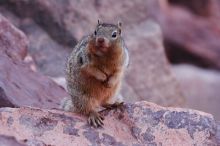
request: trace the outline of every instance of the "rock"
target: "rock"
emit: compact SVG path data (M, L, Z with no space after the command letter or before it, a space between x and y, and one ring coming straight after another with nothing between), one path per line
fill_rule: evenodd
M217 123L211 115L197 111L177 108L164 108L148 102L137 102L139 103L125 105L124 111L103 111L102 114L105 115L104 126L103 128L95 129L87 125L85 118L75 114L54 110L46 110L26 107L20 108L1 108L0 113L1 117L0 122L0 134L11 136L13 136L20 141L24 142L28 145L34 144L63 146L80 145L118 145L122 146L124 145L128 146L133 145L161 145L165 146L176 145L185 145L189 146L198 145L219 145L220 127L219 123Z
M116 0L110 2L106 0L101 1L97 0L97 1L93 0L89 2L85 0L81 1L73 0L66 0L63 2L51 0L46 1L42 0L22 0L18 1L12 0L2 0L0 5L6 6L5 7L21 17L28 17L32 18L50 34L54 38L61 44L65 43L69 44L72 48L75 38L79 39L86 34L87 34L94 30L94 26L96 25L99 18L105 21L113 22L117 23L117 20L122 20L126 27L131 24L137 24L140 22L145 21L148 15L149 10L152 9L152 5L156 3L150 0L146 1L141 0L137 1L123 2L119 2ZM72 41L72 43L66 43L70 41ZM136 11L137 8L140 11Z
M25 145L18 142L16 141L18 140L14 140L16 139L12 137L2 136L0 134L0 145L3 146L25 146Z
M59 86L54 82L48 78L39 73L32 71L29 66L23 60L26 54L27 46L27 39L23 33L12 25L4 17L0 15L0 75L0 98L5 100L1 100L1 106L31 106L45 108L58 108L61 98L68 96L64 89Z
M43 29L30 18L20 18L16 16L11 12L5 8L4 7L0 7L0 12L8 19L17 27L23 31L26 35L29 41L29 45L28 50L29 56L32 57L33 61L34 62L36 66L33 67L33 64L31 64L34 69L44 74L45 75L55 77L64 76L65 64L67 56L68 56L72 49L69 47L61 45L51 38L44 29Z
M220 102L219 94L220 84L220 73L216 71L212 70L209 70L201 69L197 67L189 65L176 65L172 67L172 69L176 76L179 82L184 94L186 98L185 106L189 108L193 108L198 110L202 110L206 112L211 113L214 115L217 120L220 120L219 104Z
M54 77L64 76L65 74L65 67L66 61L68 56L72 50L72 48L60 45L60 44L55 41L40 27L32 20L28 18L25 19L24 18L20 24L19 28L21 28L27 36L30 41L30 45L28 49L30 54L35 62L39 72L49 76Z
M21 60L26 56L27 52L27 47L28 41L24 33L17 29L12 25L1 15L0 16L0 45L1 43L0 53L3 54L3 53L8 55L10 57L14 59Z
M220 27L219 23L220 17L220 2L217 0L201 0L195 0L188 2L181 0L165 0L167 1L160 0L160 5L159 9L154 9L154 17L160 25L164 34L166 49L167 47L167 53L171 61L175 63L186 62L193 63L200 66L212 68L216 69L220 69L220 46L219 42L220 36Z
M125 97L130 97L128 101L132 102L140 100L146 100L161 104L166 106L175 105L179 105L183 102L183 97L176 81L171 71L165 55L163 46L162 42L162 38L161 31L158 25L153 21L149 20L138 25L135 25L130 28L128 28L130 31L125 32L125 39L130 52L130 65L128 69L128 73L126 75L125 86L130 86L130 89L125 87L122 92Z
M65 25L65 24L61 18L68 12L68 9L63 9L66 5L69 9L69 1L62 2L50 0L46 1L40 0L22 0L18 2L19 1L9 0L2 0L0 3L5 5L9 7L9 9L13 10L16 14L22 17L31 17L46 30L47 30L51 37L58 41L60 43L65 45L72 46L77 43L75 39L66 28L62 26Z
M52 80L62 87L67 91L67 86L65 77L58 77L56 78L51 78Z
M162 38L160 29L158 25L150 20L148 22L147 18L152 15L151 12L155 5L154 1L149 0L145 2L141 1L119 2L115 0L110 2L105 0L103 1L92 1L89 3L86 1L67 0L61 3L57 1L49 0L50 1L36 0L22 0L20 1L9 0L2 2L4 7L15 12L23 19L27 17L33 19L52 36L51 32L57 33L56 41L60 43L57 39L63 40L64 39L69 40L80 39L82 36L92 32L99 18L104 21L113 23L117 23L116 19L123 21L123 31L126 42L130 52L131 62L122 91L122 94L127 98L126 102L132 102L142 100L152 101L166 106L182 104L182 94L178 87L178 85L171 72L170 67L167 62L163 46L162 45ZM63 69L60 67L54 67L63 60L57 55L53 58L54 64L52 60L40 61L44 59L38 59L42 56L50 56L53 54L52 47L61 56L66 57L59 47L58 48L51 46L50 40L46 39L45 41L38 41L37 46L43 46L41 47L33 47L33 55L39 62L43 62L43 66L38 65L38 66L42 72L54 77L59 77L63 74L53 76L56 69ZM39 37L32 32L38 32L42 34L40 30L27 27L23 27L25 32L29 34L32 44L39 40ZM69 38L62 37L58 35L62 31L61 36L64 32ZM43 48L48 45L47 49ZM156 5L159 9L159 4ZM42 54L40 55L34 55L35 54ZM140 11L136 11L137 8Z

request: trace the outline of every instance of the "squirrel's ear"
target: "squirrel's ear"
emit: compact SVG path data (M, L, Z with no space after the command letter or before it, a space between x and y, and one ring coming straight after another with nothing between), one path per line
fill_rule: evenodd
M98 20L98 25L101 25L102 23L102 22L99 18Z
M118 23L119 33L121 34L122 22L118 21Z
M118 27L121 28L122 26L122 22L118 21Z

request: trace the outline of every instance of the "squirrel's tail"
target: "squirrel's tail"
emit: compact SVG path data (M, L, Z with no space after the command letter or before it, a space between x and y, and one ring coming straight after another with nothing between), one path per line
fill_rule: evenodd
M70 97L65 97L61 102L61 103L59 108L65 111L74 111L74 107L72 101Z

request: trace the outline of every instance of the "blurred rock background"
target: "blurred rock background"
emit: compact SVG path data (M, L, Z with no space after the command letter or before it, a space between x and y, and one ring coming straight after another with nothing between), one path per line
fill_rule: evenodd
M217 0L193 0L189 1L181 0L151 0L121 1L113 0L109 1L105 0L45 0L0 0L0 12L2 16L8 19L11 23L24 32L29 41L23 61L28 66L30 70L23 68L23 63L17 67L17 72L13 69L10 73L15 76L9 76L13 79L18 78L18 74L27 74L27 79L19 78L23 80L18 83L22 91L15 89L16 85L6 84L5 76L8 74L2 68L0 76L0 87L1 98L5 99L7 103L17 106L24 105L29 105L41 107L52 108L57 107L60 101L62 96L66 96L66 92L48 79L37 74L42 74L53 79L61 85L65 85L64 74L65 61L72 50L74 46L81 37L93 31L98 19L108 22L115 23L119 20L123 22L123 31L126 43L129 49L131 60L122 90L122 95L126 97L128 102L132 102L140 100L148 100L166 106L179 106L201 110L213 114L216 119L220 120L219 106L220 102L220 75L219 71L220 67L220 2ZM11 67L5 60L1 60L5 66ZM41 90L36 90L39 85ZM31 90L25 90L32 86Z

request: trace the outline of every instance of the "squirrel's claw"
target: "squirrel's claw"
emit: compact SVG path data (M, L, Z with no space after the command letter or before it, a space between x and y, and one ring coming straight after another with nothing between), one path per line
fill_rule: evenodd
M101 115L96 112L91 112L88 119L88 124L96 128L101 127L104 125L103 121L104 119Z

